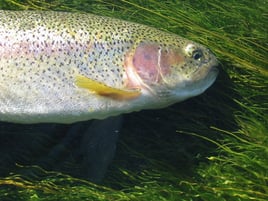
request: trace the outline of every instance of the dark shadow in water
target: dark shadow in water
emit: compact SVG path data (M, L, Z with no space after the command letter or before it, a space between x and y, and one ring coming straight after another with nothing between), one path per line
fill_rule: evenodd
M96 120L85 122L81 122L69 125L55 124L44 124L26 125L6 123L0 123L0 176L5 176L7 175L16 168L15 163L23 165L38 165L47 170L59 171L71 174L73 176L81 177L97 183L103 179L105 173L115 154L117 138L122 124L122 116L111 117L101 121Z

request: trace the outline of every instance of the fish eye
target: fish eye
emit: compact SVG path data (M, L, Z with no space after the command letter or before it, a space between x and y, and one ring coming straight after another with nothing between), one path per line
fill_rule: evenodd
M200 60L200 59L203 55L202 51L199 49L195 50L192 52L192 58L196 60Z
M197 47L193 44L191 44L191 43L187 45L185 49L186 54L190 57L197 61L198 61L203 57L203 53L202 50Z

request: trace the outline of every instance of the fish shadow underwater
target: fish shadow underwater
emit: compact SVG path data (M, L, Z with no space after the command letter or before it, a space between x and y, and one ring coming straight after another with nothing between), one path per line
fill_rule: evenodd
M188 135L180 135L177 131L202 133L206 136L216 140L225 137L215 131L209 130L209 126L213 125L220 128L225 128L229 126L228 123L234 121L232 108L216 107L211 103L219 101L221 98L217 92L229 91L231 83L227 76L222 73L218 80L205 94L178 104L173 105L166 109L149 111L143 111L124 115L124 121L122 116L112 117L102 120L94 120L67 125L63 124L36 124L28 125L8 123L0 123L0 176L4 177L17 168L16 164L27 165L37 165L46 170L58 171L76 177L99 183L103 181L105 174L111 177L112 173L115 169L114 163L123 168L130 169L135 172L139 172L148 165L147 159L161 160L173 166L182 174L191 174L191 172L199 163L206 162L210 153L215 151L216 146L209 143L200 138ZM140 151L145 158L139 158L125 150L123 144L127 144L130 149ZM115 155L115 160L112 165L110 165ZM221 82L229 83L222 86ZM118 147L117 143L120 132ZM113 166L108 169L108 173L106 173L109 166ZM225 122L226 118L229 122ZM231 129L236 129L235 126Z
M0 123L1 155L0 165L4 174L7 174L12 168L16 168L15 163L26 165L37 165L47 170L67 172L75 176L81 177L97 183L101 181L108 166L114 156L118 136L122 123L122 116L112 117L103 120L94 120L85 122L81 122L68 125L60 124L38 124L28 125L5 123Z

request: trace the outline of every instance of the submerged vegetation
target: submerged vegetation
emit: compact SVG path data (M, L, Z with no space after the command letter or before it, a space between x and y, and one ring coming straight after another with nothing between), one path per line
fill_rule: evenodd
M0 9L35 9L88 12L137 22L153 26L166 31L172 32L208 46L217 56L221 63L221 70L218 80L206 93L200 96L159 111L147 111L126 115L124 125L118 145L117 154L102 184L98 185L54 171L47 171L37 166L18 165L10 171L8 175L0 173L0 200L202 200L206 201L243 200L254 200L263 201L268 200L268 84L267 36L268 1L216 1L208 0L193 1L189 0L181 1L176 1L102 0L91 1L79 0L4 0L0 5Z

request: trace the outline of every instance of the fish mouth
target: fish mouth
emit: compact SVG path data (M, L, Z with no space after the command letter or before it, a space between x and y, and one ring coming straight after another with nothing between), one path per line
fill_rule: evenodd
M219 73L218 63L217 65L213 65L210 69L208 74L211 76L214 75L215 78L215 80Z
M197 72L192 78L193 82L191 83L189 83L190 86L191 84L193 88L199 88L199 91L202 93L214 83L219 73L218 64L216 61L210 68L205 69L200 72Z
M201 63L199 69L200 70L195 71L191 79L196 81L196 82L204 80L211 79L214 77L214 81L215 80L219 72L218 66L219 64L216 58L213 57L208 60Z
M211 66L212 67L208 68L202 72L199 74L201 74L200 79L205 81L206 80L211 82L211 84L214 82L217 77L219 73L218 64L218 62L214 62Z
M182 99L186 99L191 97L196 96L202 93L210 87L215 81L218 75L219 71L218 67L218 63L216 60L211 66L211 63L209 68L208 66L199 71L195 72L195 74L189 80L185 81L183 85L179 87L177 92L175 92L179 97L179 95L185 98Z

